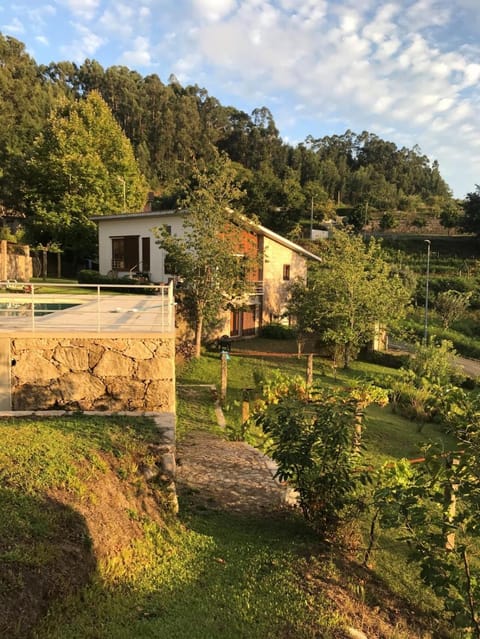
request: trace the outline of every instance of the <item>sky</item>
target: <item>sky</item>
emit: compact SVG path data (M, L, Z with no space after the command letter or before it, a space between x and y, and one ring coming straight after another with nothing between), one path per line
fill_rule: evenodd
M182 85L197 84L226 106L231 105L250 114L256 107L269 107L283 140L295 145L311 135L315 138L352 131L360 134L364 129L396 144L399 148L419 146L422 153L439 162L440 171L456 197L463 198L480 180L480 0L257 0L71 0L0 0L0 32L22 41L37 64L67 60L80 64L87 58L97 60L104 68L122 64L144 75L156 73L165 84L173 73Z

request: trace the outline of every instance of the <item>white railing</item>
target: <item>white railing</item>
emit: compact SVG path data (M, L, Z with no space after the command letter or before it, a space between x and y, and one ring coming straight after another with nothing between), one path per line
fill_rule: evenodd
M9 281L0 283L0 332L14 333L19 332L77 332L166 333L173 332L175 327L175 305L173 293L173 285L89 284L54 284L38 282L21 283Z

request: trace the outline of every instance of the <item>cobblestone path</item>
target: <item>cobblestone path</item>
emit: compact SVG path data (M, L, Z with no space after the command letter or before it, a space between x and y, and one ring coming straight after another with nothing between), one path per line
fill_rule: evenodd
M253 447L243 442L227 441L207 431L191 431L177 446L177 464L176 483L179 494L195 493L195 502L213 509L246 512L270 512L279 510L294 503L295 499L291 490L273 478L275 471L275 463Z

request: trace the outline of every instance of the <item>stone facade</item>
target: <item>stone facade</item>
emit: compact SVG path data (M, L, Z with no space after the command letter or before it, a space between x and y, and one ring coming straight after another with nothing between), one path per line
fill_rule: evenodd
M8 243L6 240L0 240L0 280L4 281L9 280L30 281L33 273L32 268L32 259L30 255L30 250L28 245L24 245Z
M10 343L11 373L11 406L14 411L37 410L126 411L145 411L163 413L175 413L174 336L164 337L107 338L103 337L82 338L66 337L33 337L11 338Z

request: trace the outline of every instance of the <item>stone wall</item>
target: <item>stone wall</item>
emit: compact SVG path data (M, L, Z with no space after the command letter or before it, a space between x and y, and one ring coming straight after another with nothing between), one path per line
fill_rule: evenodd
M36 337L23 337L10 339L11 375L11 403L13 411L62 409L70 410L175 412L175 395L174 368L175 346L173 337L106 338L102 337L83 338L65 337L46 338Z
M11 244L4 240L0 240L0 280L9 280L15 279L21 281L30 281L33 275L32 266L32 259L30 255L30 250L28 245Z

